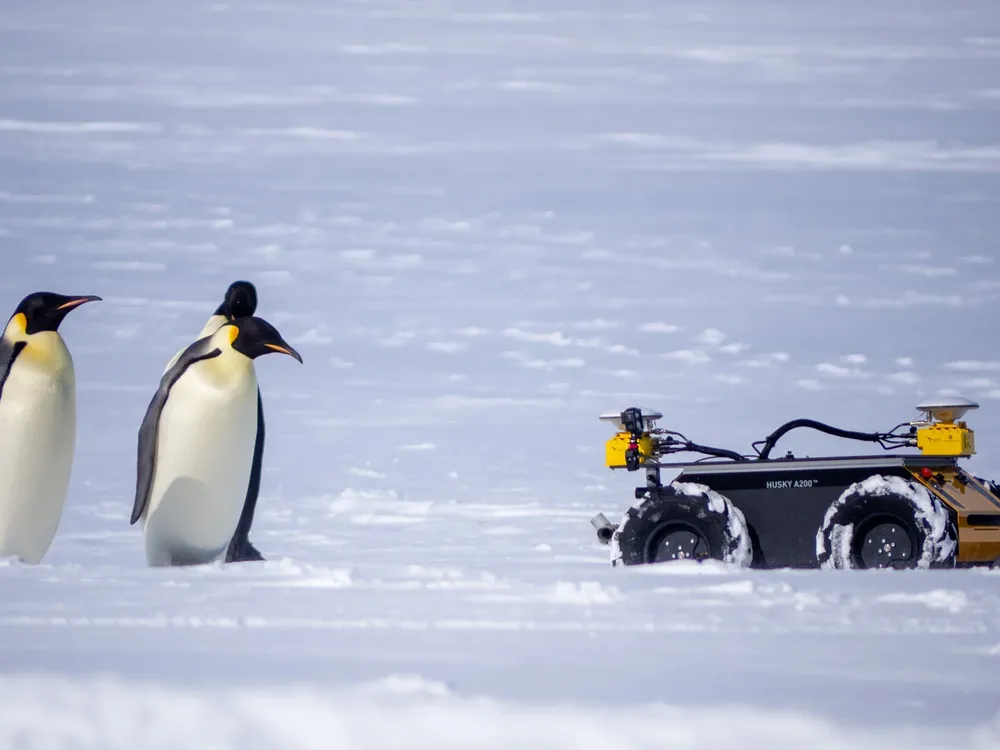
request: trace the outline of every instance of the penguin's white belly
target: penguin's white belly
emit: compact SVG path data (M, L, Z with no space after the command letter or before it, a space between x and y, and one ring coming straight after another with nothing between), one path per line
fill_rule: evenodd
M243 506L251 469L257 420L256 378L244 378L236 388L224 389L197 377L189 377L190 371L174 385L161 414L159 423L155 472L144 520L144 534L148 564L153 565L179 565L207 563L217 559L224 553L235 530Z
M76 429L75 383L72 366L68 364L48 373L28 366L26 362L17 359L0 398L0 556L15 556L27 563L38 564L45 556L57 531L64 507L73 463Z

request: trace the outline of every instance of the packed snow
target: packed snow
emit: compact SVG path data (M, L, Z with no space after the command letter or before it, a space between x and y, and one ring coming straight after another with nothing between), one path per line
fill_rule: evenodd
M76 363L78 430L69 497L54 545L40 565L0 565L0 746L16 748L623 748L1000 748L1000 570L758 571L712 563L614 568L588 520L600 510L614 520L631 505L643 476L604 469L605 415L641 403L696 442L744 451L789 418L808 417L853 430L886 430L917 415L916 404L935 395L966 395L982 406L968 415L979 451L966 465L985 479L1000 479L999 214L1000 17L992 0L910 0L841 4L563 0L214 2L200 0L42 0L5 6L0 31L0 298L7 309L36 289L104 297L72 314L61 329ZM168 360L198 333L229 283L243 277L258 285L259 310L305 358L302 367L264 357L257 366L268 424L261 495L252 536L266 563L148 569L139 528L131 525L138 425ZM799 431L783 437L774 454L870 453L871 446Z

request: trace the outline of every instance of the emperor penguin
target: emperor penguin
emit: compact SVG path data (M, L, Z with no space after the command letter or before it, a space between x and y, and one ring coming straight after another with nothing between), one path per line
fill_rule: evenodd
M268 353L283 353L302 363L302 358L270 323L256 316L233 319L186 348L164 375L148 407L139 430L136 491L130 524L142 521L147 562L151 567L205 564L221 559L227 552L242 511L253 466L258 422L258 387L253 360Z
M250 281L238 280L231 283L227 289L222 301L207 321L196 339L204 338L211 335L227 322L240 318L253 316L256 312L258 302L256 288ZM171 359L167 365L164 372L170 369L181 355L183 349Z
M255 443L252 466L242 512L225 558L226 563L253 561L261 561L265 559L248 538L252 526L260 487L265 434L265 428L262 399L258 388L258 405L257 432ZM213 335L220 327L230 321L253 316L256 312L258 301L256 288L250 281L236 280L229 285L222 301L201 330L198 339ZM169 372L183 352L178 352L168 364L164 372Z
M76 429L76 382L72 357L58 329L69 312L88 302L101 300L96 296L67 296L46 291L27 295L16 308L0 338L0 557L15 557L28 564L39 564L47 553L56 534L64 508L74 458Z

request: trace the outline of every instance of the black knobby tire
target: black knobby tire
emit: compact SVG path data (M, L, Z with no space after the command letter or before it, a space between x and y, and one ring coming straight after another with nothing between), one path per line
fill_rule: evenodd
M955 522L945 505L922 485L914 481L894 476L873 476L866 480L853 484L831 505L817 534L817 560L821 568L829 569L908 568L947 568L955 566L957 550L957 531Z
M713 559L745 567L751 565L753 549L743 514L728 499L705 486L692 483L674 483L653 491L639 503L628 510L611 539L611 559L614 566L635 565L686 559L702 560Z

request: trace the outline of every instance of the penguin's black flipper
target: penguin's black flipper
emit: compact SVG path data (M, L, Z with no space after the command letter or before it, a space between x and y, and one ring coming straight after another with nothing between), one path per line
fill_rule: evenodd
M211 337L206 337L194 342L181 353L172 367L162 376L159 387L148 406L138 434L137 478L136 491L131 517L130 525L134 525L141 517L147 505L155 473L157 436L159 421L171 389L187 368L199 361L219 356L223 352L218 348L211 348Z
M11 344L5 339L0 336L0 398L2 395L4 386L9 376L14 362L26 346L26 342L21 341Z
M225 561L228 563L237 562L264 561L265 559L249 540L249 534L253 521L260 486L265 435L265 426L261 393L258 387L258 402L257 429L249 483L243 509L235 531L227 550Z

